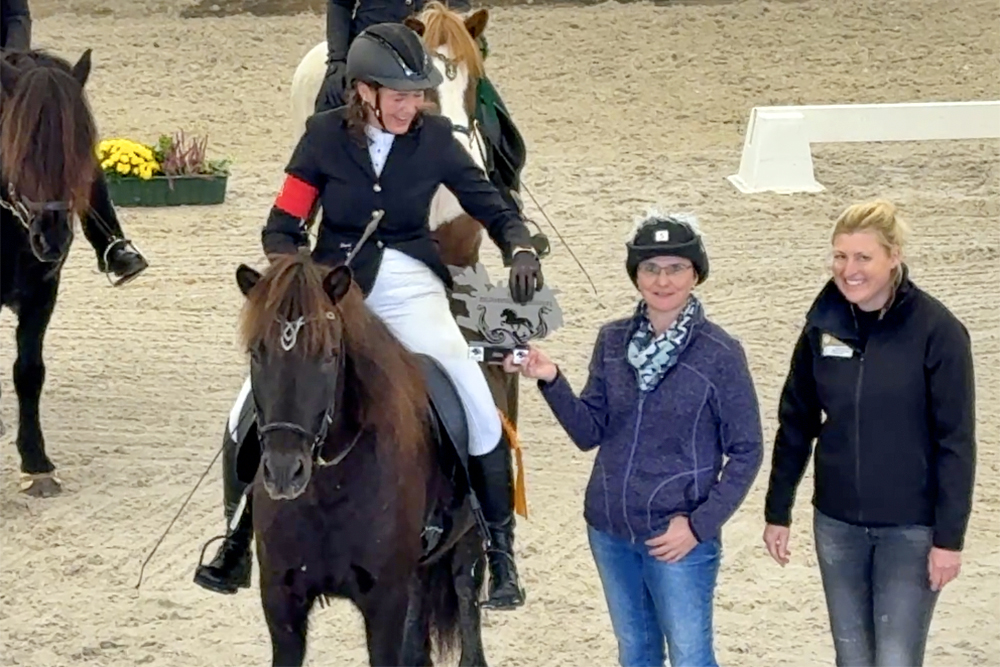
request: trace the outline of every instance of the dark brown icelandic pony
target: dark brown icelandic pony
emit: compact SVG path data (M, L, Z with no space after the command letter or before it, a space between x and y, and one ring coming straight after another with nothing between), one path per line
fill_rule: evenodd
M272 642L273 665L302 665L305 658L308 616L316 599L350 598L364 617L371 665L429 665L433 636L440 652L450 650L461 634L462 665L484 665L477 600L482 578L473 576L485 550L472 513L465 478L457 475L458 458L432 436L429 399L420 360L405 349L382 322L368 310L348 268L325 269L303 252L275 257L263 275L243 264L237 271L237 282L246 299L240 326L242 343L251 356L251 377L262 455L252 490L252 517L259 562L262 603ZM445 515L446 533L422 563L425 518L436 509Z
M17 357L12 374L19 407L17 446L21 461L22 491L35 496L50 496L61 491L55 467L47 455L40 422L40 400L45 378L45 366L42 352L45 335L55 307L62 267L74 237L74 220L89 208L89 193L98 168L95 151L97 131L84 91L91 65L89 48L75 65L53 55L38 51L0 53L0 254L0 308L7 306L19 316L16 331Z

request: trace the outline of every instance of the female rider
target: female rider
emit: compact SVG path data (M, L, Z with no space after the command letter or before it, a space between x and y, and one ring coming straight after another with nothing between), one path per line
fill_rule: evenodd
M451 312L445 288L452 286L450 274L440 259L426 221L432 197L442 183L454 193L465 210L482 223L500 250L511 256L510 281L512 298L521 304L531 300L542 283L541 267L525 224L454 138L448 119L423 113L425 92L442 82L419 36L401 23L382 23L368 28L353 41L346 61L351 90L347 105L312 115L287 167L285 181L261 235L265 254L292 253L309 244L304 223L318 200L323 214L313 258L330 266L340 264L359 240L374 211L385 212L375 232L360 246L351 264L368 306L411 351L431 355L446 368L462 398L470 428L470 474L491 533L489 607L514 607L524 603L513 556L513 488L508 443L504 443L500 419L480 365L469 357L467 344ZM245 511L211 563L199 567L194 580L212 591L230 593L249 585L251 524L248 502ZM243 491L234 461L224 463L226 516L231 523Z

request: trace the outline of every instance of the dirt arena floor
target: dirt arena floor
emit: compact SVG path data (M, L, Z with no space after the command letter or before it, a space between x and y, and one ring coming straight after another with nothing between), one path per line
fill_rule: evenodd
M968 141L820 146L814 151L817 177L829 189L813 196L740 195L724 178L737 170L747 116L754 105L1000 99L1000 7L995 0L747 2L502 6L491 13L489 69L525 135L530 153L525 182L597 283L601 303L531 200L528 209L554 240L545 275L561 291L566 323L545 345L580 388L596 331L603 321L629 311L635 295L623 269L623 239L633 217L651 204L697 212L703 220L713 272L700 291L710 316L745 342L761 403L767 456L754 488L726 528L716 611L717 651L723 665L832 665L833 653L809 526L811 474L803 482L796 505L792 563L782 570L761 546L762 513L778 394L805 310L824 280L830 222L846 204L879 195L895 200L914 228L908 259L915 279L952 308L971 330L977 365L979 468L963 573L943 594L931 630L926 665L1000 665L1000 492L996 482L1000 467L1000 311L998 141ZM238 262L262 263L258 237L289 154L289 81L300 58L323 36L324 18L313 13L280 14L281 2L256 2L258 15L232 14L234 2L193 6L170 0L35 0L35 42L74 59L88 46L96 49L89 91L102 135L154 141L160 132L209 133L211 152L236 160L226 203L213 208L121 209L124 226L153 263L142 279L122 289L111 289L81 237L72 253L46 348L48 378L42 403L45 434L66 489L59 498L33 500L17 492L16 401L11 380L14 317L3 314L2 413L8 426L0 470L0 664L45 667L75 664L204 666L267 664L271 652L256 587L233 598L208 594L190 581L202 543L222 530L220 467L215 466L148 567L142 590L135 590L140 564L213 457L246 368L234 338L241 297L233 276ZM492 665L615 665L616 647L582 521L582 495L593 458L571 445L529 383L524 383L523 423L531 520L519 523L517 549L529 602L518 612L489 613L483 634ZM367 665L360 618L346 602L313 614L308 665Z

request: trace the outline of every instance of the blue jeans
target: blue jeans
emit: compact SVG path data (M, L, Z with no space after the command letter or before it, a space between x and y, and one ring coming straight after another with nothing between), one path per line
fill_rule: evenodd
M678 563L665 563L651 556L645 543L632 544L628 541L596 530L588 526L589 542L602 583L619 651L619 664L623 667L663 667L665 658L664 647L665 641L672 667L717 667L713 645L713 598L721 557L721 543L717 540L700 543Z
M814 538L827 605L838 667L918 667L922 666L927 635L938 594L929 586L928 557L932 542L932 529L924 525L867 528L837 521L816 510L814 514Z

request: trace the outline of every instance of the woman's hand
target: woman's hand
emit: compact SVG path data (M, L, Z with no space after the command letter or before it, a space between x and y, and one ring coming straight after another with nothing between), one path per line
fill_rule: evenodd
M689 518L684 515L677 515L670 520L667 530L659 536L649 539L644 543L650 548L649 552L651 556L668 563L675 563L681 560L693 549L699 544L691 529Z
M506 356L503 361L504 370L509 373L515 373L520 372L522 376L531 379L540 379L546 382L551 382L558 376L558 368L555 363L551 361L547 355L539 349L529 345L527 357L519 364L513 361L513 355Z
M961 566L961 552L936 547L932 547L929 554L928 559L929 585L933 591L940 591L947 584L958 576Z
M789 561L790 552L789 548L790 532L790 527L768 524L765 529L763 539L768 552L774 560L782 566L786 565Z

